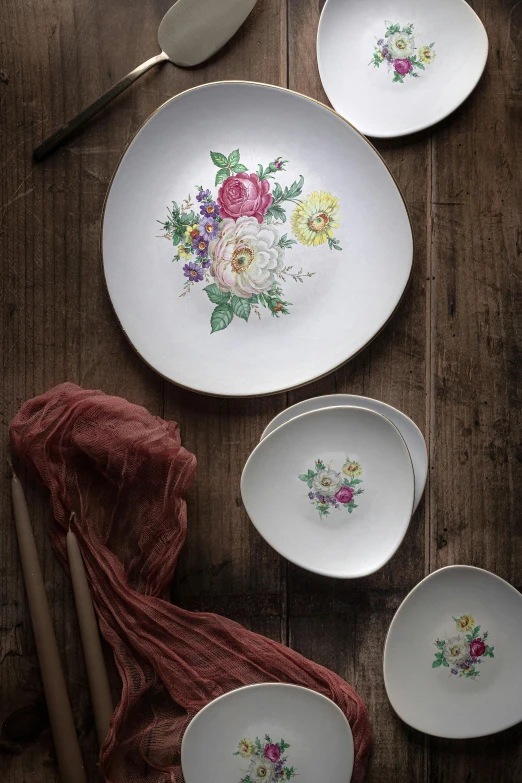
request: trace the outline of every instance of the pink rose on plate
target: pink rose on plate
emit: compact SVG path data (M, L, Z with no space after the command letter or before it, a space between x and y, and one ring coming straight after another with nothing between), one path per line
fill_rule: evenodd
M267 179L260 180L255 173L240 173L229 177L224 181L218 192L217 201L220 207L221 217L236 219L242 216L251 216L256 218L259 223L263 223L263 217L273 200L269 191L270 187Z
M401 75L405 75L412 71L413 67L411 63L408 59L394 59L393 64L395 71Z
M479 657L484 654L486 650L486 646L483 640L480 637L475 639L470 642L470 653L471 657L475 658Z
M354 492L353 488L344 485L340 487L340 488L335 495L334 498L337 502L343 504L350 503L354 496Z
M264 757L275 763L279 760L281 753L279 746L275 744L270 744L266 743L264 750Z

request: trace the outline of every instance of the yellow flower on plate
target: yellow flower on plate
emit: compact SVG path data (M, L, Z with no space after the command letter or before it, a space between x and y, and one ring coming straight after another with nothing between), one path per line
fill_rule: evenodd
M245 758L250 758L254 754L255 748L254 743L249 740L243 737L238 744L238 749L239 755Z
M354 478L360 476L362 473L362 466L357 462L346 462L342 468L342 472L349 478Z
M184 239L186 243L191 243L195 237L199 236L199 224L195 223L194 225L190 226L186 226Z
M333 237L333 229L338 228L340 215L338 199L326 191L315 191L295 207L291 217L291 223L294 234L302 244L315 246L323 244Z
M428 64L432 63L435 59L436 55L433 49L429 46L421 46L418 51L418 56L419 60L423 63Z
M182 260L187 260L191 258L191 253L186 251L185 247L183 245L179 245L178 248L178 255L181 261Z
M456 624L458 630L464 632L468 631L472 631L475 623L474 617L470 615L463 615L458 618L452 618L455 620Z

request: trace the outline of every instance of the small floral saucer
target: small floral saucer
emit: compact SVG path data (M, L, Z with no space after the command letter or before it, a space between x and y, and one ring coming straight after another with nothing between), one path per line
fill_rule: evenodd
M390 420L397 428L404 439L412 460L415 479L415 493L414 512L417 508L423 493L427 477L428 465L428 458L426 444L421 431L411 419L399 410L378 400L362 396L347 394L333 394L307 399L287 408L277 415L267 426L261 436L260 441L278 427L300 414L327 407L344 405L367 408L382 414Z
M400 718L416 729L435 736L459 739L484 736L506 729L522 721L522 677L518 652L522 645L522 595L506 581L488 571L469 566L458 565L443 568L429 575L410 592L397 611L389 628L384 651L384 680L390 702Z
M319 70L324 89L335 109L366 135L384 138L401 136L422 130L440 121L456 109L470 94L481 77L487 60L488 40L483 24L465 0L403 0L394 6L387 0L375 0L371 3L361 0L327 0L322 13L317 38L317 51Z
M292 562L316 573L341 578L356 578L375 572L391 558L401 543L410 522L414 498L414 477L410 455L400 432L387 417L365 408L344 406L319 409L297 416L276 429L259 443L246 463L241 480L241 491L246 510L258 531L275 550Z
M200 711L188 726L182 741L181 756L183 773L186 783L200 783L207 781L234 783L285 783L289 781L320 781L324 783L350 783L354 754L352 733L348 721L337 705L317 692L299 686L267 683L243 687L219 697Z

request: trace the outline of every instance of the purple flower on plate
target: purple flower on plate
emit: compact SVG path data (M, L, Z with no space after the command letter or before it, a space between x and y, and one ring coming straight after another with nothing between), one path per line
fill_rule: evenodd
M196 197L199 202L206 200L207 200L212 197L209 189L204 190L202 188L196 196Z
M458 674L458 670L454 668L451 669L451 674L456 675Z
M199 230L201 235L209 241L217 236L219 228L218 222L211 217L206 216L202 218L199 224Z
M190 262L183 267L184 275L186 277L193 282L198 282L204 279L204 273L200 266L193 262Z
M206 217L215 218L219 216L220 210L219 206L216 202L212 201L208 201L200 206L200 213Z
M211 265L212 262L209 258L201 263L201 267L205 269L208 269Z
M195 239L193 243L193 247L198 255L201 257L206 258L208 249L208 241L205 237L200 235Z
M309 499L312 500L314 499L314 494L313 492L309 492L308 495Z

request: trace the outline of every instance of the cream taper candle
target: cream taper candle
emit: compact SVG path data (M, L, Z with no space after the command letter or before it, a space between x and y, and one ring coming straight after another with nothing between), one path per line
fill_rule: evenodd
M60 775L63 783L86 783L86 777L60 659L31 524L22 486L11 465L13 471L12 482L12 497L16 527L23 573L44 690Z
M99 744L102 745L107 735L110 721L113 711L113 706L107 672L103 655L97 622L88 584L84 565L76 536L70 529L66 537L68 557L84 654L94 716Z

